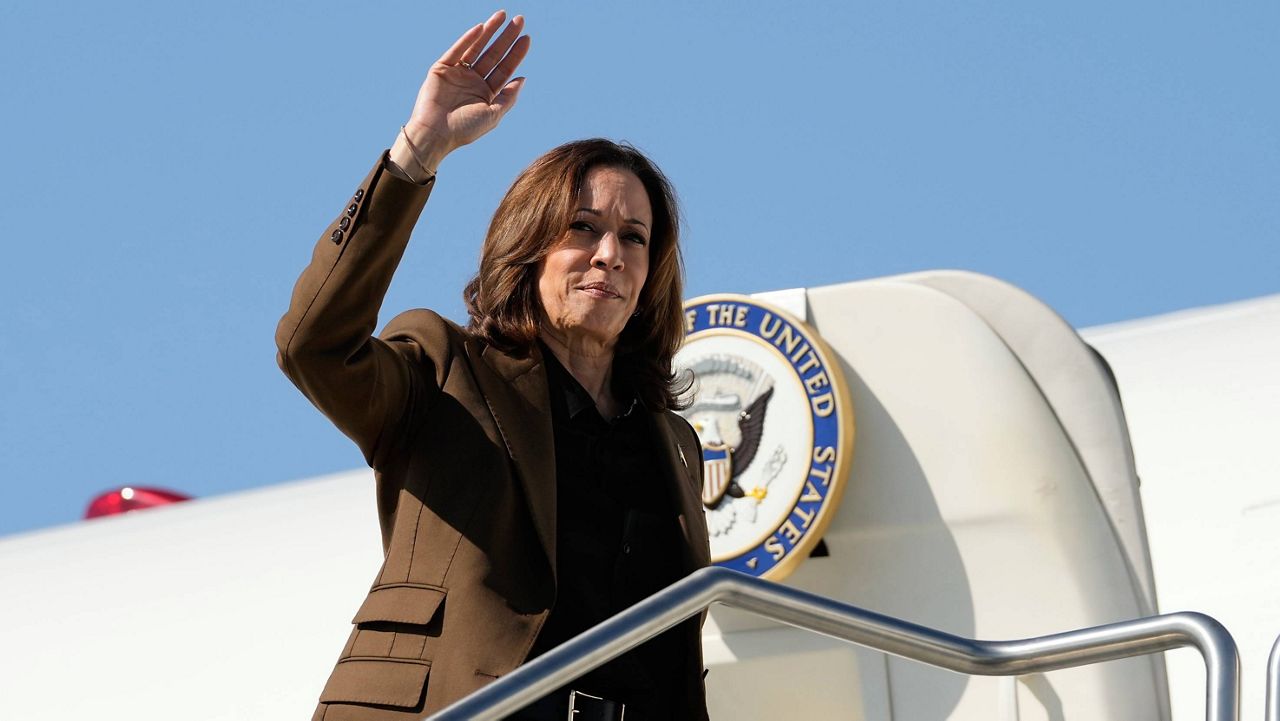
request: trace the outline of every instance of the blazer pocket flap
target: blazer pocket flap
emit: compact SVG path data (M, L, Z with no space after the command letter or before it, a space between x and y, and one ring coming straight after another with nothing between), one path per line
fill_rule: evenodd
M417 707L422 698L431 663L423 661L371 658L348 658L340 661L326 683L320 698L321 703L354 703L379 704L404 708Z
M386 586L373 588L353 619L353 623L377 622L394 622L423 625L429 623L443 602L447 592L442 588L427 586Z

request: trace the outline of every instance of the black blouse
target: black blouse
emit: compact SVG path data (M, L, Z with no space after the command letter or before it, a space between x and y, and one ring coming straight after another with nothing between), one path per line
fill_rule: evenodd
M625 413L609 421L601 417L592 398L547 348L543 347L553 420L557 482L557 600L529 655L538 656L681 578L682 572L677 513L653 454L656 447L644 408L634 399ZM682 696L682 648L676 627L573 682L569 687L629 704L627 718L660 718L669 714L662 709Z

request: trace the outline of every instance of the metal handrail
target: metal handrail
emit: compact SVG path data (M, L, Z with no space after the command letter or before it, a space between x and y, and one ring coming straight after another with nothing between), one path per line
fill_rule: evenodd
M1280 636L1273 644L1268 660L1267 671L1266 698L1266 711L1265 715L1266 721L1280 721Z
M1199 651L1206 664L1206 718L1210 721L1239 721L1239 658L1233 638L1219 622L1204 614L1188 612L1166 614L1022 640L990 641L967 639L848 605L831 599L715 566L700 570L429 717L435 721L496 720L517 710L718 602L785 623L902 657L964 674L1007 676L1039 673L1191 646Z

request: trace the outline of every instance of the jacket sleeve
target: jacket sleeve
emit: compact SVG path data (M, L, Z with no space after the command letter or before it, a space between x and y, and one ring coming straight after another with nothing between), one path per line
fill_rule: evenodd
M402 334L386 341L373 336L379 310L414 226L434 183L434 177L421 186L404 180L388 171L385 153L316 243L312 258L295 285L290 305L276 331L278 363L285 374L341 431L357 443L369 464L374 466L394 443L397 430L414 402L436 387L430 355L421 348L423 337ZM441 338L441 347L448 347L447 339Z

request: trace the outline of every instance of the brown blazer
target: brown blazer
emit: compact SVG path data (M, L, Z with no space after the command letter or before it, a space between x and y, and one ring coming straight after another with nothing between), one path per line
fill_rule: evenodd
M385 561L353 621L355 627L323 692L313 719L328 721L382 721L423 718L516 668L524 661L556 597L556 487L554 449L545 370L536 350L523 358L499 351L429 310L412 310L395 318L380 337L373 337L379 307L430 190L392 176L380 160L317 244L276 332L280 366L294 384L360 448L374 471ZM664 478L658 479L680 513L684 552L678 560L687 572L709 563L708 538L700 501L701 455L696 434L679 415L650 413ZM678 662L687 664L689 718L706 719L699 627L696 618L680 626L689 650Z

